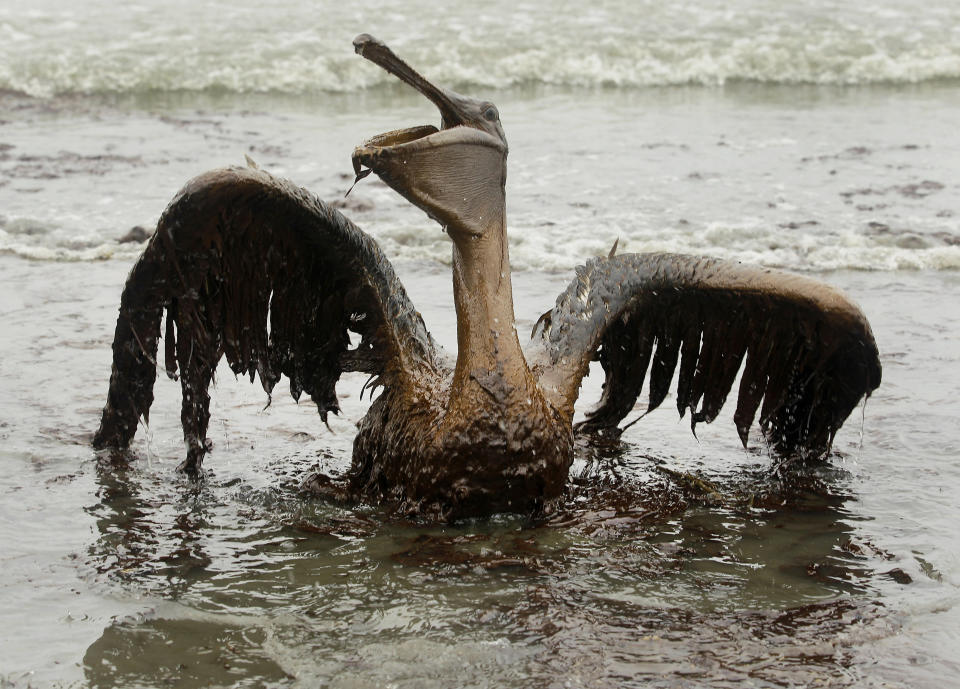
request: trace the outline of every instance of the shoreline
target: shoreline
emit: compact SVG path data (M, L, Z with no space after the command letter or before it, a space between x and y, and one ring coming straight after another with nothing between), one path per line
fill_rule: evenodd
M178 90L31 98L0 91L0 313L6 333L0 340L0 552L5 574L0 620L0 686L235 685L431 687L452 676L477 687L669 685L815 684L938 687L960 671L954 656L960 621L960 554L955 546L960 362L960 136L960 79L919 84L827 86L727 82L722 86L589 87L545 86L461 90L496 100L510 144L507 197L516 322L521 342L574 276L574 268L619 240L620 252L668 251L716 256L799 271L841 288L859 303L872 325L884 364L883 384L839 431L830 461L787 486L770 474L773 463L756 433L742 449L728 401L716 422L690 431L689 417L678 419L674 395L608 447L580 446L562 516L540 523L509 515L451 525L397 523L369 505L339 506L299 495L299 481L312 470L342 471L349 465L365 376L346 375L337 387L344 411L325 427L307 398L295 405L281 380L270 408L261 387L221 366L212 396L210 434L215 445L201 483L181 476L180 385L159 372L150 423L139 428L128 465L113 465L90 448L110 376L110 349L123 282L142 246L115 241L135 225L150 227L179 188L199 172L252 159L337 203L353 181L350 154L370 134L437 120L436 109L399 84L349 93L278 94ZM378 240L434 337L452 354L456 341L448 236L388 188L368 177L350 194L345 214ZM290 38L284 6L220 8L216 33L190 43L192 27L171 31L171 17L194 18L186 4L177 12L146 5L149 28L128 46L146 69L151 46L223 44L260 69L276 51L294 49L313 84L361 73L325 73L311 48L317 26L348 37L352 16L310 25ZM503 35L502 19L450 31L433 6L419 17L403 52L439 82L471 81L472 65L503 65L495 48L482 60L458 60L460 46L485 51L484 30ZM577 10L517 36L524 42L575 32L564 54L601 36L617 52L616 25L588 24ZM76 30L94 11L68 29L37 16L27 26L85 49L96 34ZM596 368L582 386L578 414L600 398L602 375ZM220 14L236 9L256 36L230 34ZM909 27L917 15L875 15L879 26ZM351 69L364 67L347 42L330 45ZM691 22L674 38L705 35L705 26ZM851 9L828 6L821 29ZM20 20L0 17L0 39ZM667 9L704 15L704 7L679 5ZM882 48L890 33L862 34ZM646 390L624 424L643 413ZM511 23L532 16L511 4ZM114 4L92 6L122 21ZM891 0L870 7L901 12Z
M614 92L591 95L560 89L549 95L502 94L497 99L509 130L508 219L513 267L561 273L592 255L605 254L616 239L627 252L663 251L709 255L813 273L852 268L866 270L960 270L959 140L953 134L960 88L939 88L909 97L881 89L838 97L805 97L796 90L759 87L734 97L701 90L681 90L664 99L664 92ZM151 227L176 190L198 173L253 158L261 168L296 181L329 202L339 203L353 180L349 162L353 147L375 132L435 120L435 113L412 93L383 92L318 101L243 103L208 109L192 95L172 110L131 110L44 103L5 113L0 105L0 251L35 258L90 260L135 255L136 249L115 242L134 225ZM375 237L392 259L449 263L449 249L439 228L387 188L368 177L351 194L346 215Z

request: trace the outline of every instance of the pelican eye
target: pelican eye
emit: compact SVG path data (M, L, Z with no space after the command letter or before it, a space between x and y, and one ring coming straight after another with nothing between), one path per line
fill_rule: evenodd
M495 122L499 120L499 114L496 107L491 104L485 108L482 114L485 120L492 122Z

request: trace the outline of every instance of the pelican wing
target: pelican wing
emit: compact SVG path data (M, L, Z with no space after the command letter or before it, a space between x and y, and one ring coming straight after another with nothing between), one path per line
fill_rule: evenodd
M124 448L133 437L140 417L147 417L152 400L162 313L166 309L165 366L170 377L180 376L183 389L182 419L188 446L201 457L208 416L207 386L222 355L236 374L257 375L269 395L282 374L288 377L294 399L307 391L325 421L329 411L339 412L335 385L342 371L363 371L377 377L375 384L394 385L403 377L436 371L437 359L432 340L389 263L373 239L304 189L255 169L230 168L207 173L189 182L164 211L156 233L129 275L122 297L113 347L114 358L108 398L94 445ZM359 345L352 348L348 330L359 334Z
M679 413L691 412L691 426L715 419L743 366L734 421L744 445L759 408L761 429L777 452L818 456L828 451L835 433L857 403L880 384L881 372L877 349L869 324L859 308L837 290L809 278L778 271L706 258L667 254L627 254L588 261L543 319L540 385L556 405L570 414L591 360L599 360L606 376L601 401L580 426L584 430L612 430L634 407L649 369L649 411L659 406L666 397L675 369L679 366L676 400Z

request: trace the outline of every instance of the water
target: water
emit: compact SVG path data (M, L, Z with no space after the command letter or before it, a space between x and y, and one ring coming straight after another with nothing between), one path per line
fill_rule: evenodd
M854 5L828 0L789 4L770 0L747 0L663 3L646 0L608 0L590 5L564 0L550 4L508 0L490 0L481 11L467 4L371 0L358 7L347 3L304 3L280 0L267 9L250 2L136 2L119 7L104 0L88 0L79 6L58 0L37 0L27 9L11 6L0 8L0 87L40 96L79 92L124 93L163 90L290 93L349 92L391 81L354 58L342 40L364 31L383 37L417 65L451 86L498 88L536 84L621 87L687 84L721 84L731 81L834 84L911 83L960 77L960 59L956 47L960 7L949 0L935 0L918 9L893 0L872 0Z
M957 5L942 0L908 11L894 3L789 5L742 0L722 5L615 3L546 12L531 4L487 5L482 19L460 4L215 5L40 2L0 9L0 307L5 328L0 343L0 552L4 581L0 612L0 685L7 686L501 686L950 686L960 672L960 553L954 537L958 515L957 402L960 268ZM497 102L510 143L508 210L519 330L525 333L567 283L573 265L609 249L690 251L802 270L847 290L869 315L881 350L885 382L838 434L835 457L800 486L778 486L761 445L742 451L728 411L694 438L666 404L608 449L581 448L564 511L548 524L509 517L445 527L397 523L369 505L346 509L298 496L298 481L315 466L334 472L348 465L362 381L347 377L339 385L344 411L326 430L311 409L278 395L267 411L262 391L221 371L214 397L208 474L198 486L179 475L178 385L160 379L150 428L140 429L129 468L104 464L89 448L109 376L109 347L122 282L140 246L116 242L134 225L151 226L184 180L210 167L242 163L244 154L330 199L340 198L353 180L348 159L354 145L379 131L437 120L432 107L350 52L350 39L362 30L385 39L428 76ZM382 243L434 335L449 349L455 343L448 237L395 194L369 177L351 193L348 214ZM697 471L718 488L721 498L685 489L674 472ZM586 384L582 408L597 398L597 376Z

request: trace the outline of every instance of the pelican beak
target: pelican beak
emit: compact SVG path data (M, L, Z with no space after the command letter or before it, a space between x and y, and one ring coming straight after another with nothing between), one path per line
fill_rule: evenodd
M402 80L434 103L441 115L441 128L425 125L395 130L371 138L355 149L352 158L358 180L373 171L392 188L446 227L478 234L496 215L490 205L501 205L505 182L507 146L496 108L492 103L465 97L432 84L397 56L384 44L365 33L353 40L356 52Z

